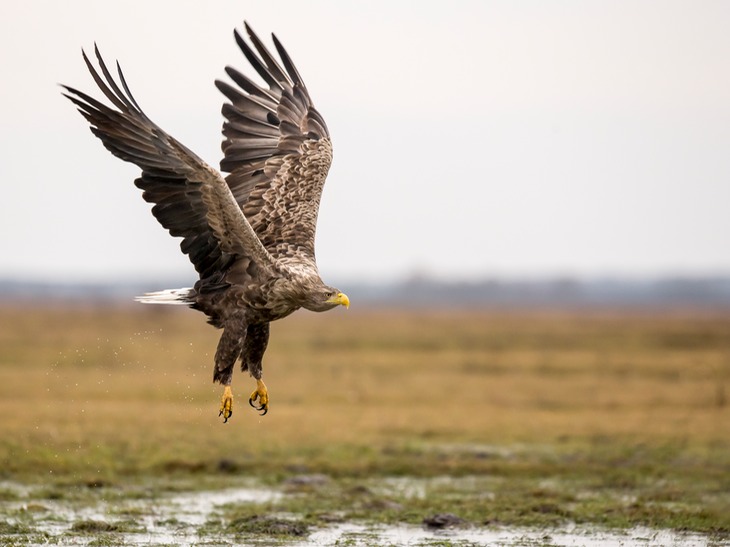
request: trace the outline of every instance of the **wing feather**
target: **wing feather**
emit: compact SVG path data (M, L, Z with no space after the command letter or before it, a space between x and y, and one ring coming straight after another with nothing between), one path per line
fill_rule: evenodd
M232 67L226 67L225 70L231 79L244 90L249 93L256 96L268 98L274 105L278 102L278 96L273 92L265 89L259 86L245 75Z
M266 82L270 87L271 90L277 89L281 92L284 89L279 80L272 76L267 68L256 54L246 42L237 30L234 30L234 36L236 41L244 55L255 70Z
M268 137L276 139L279 133L276 127L270 124L264 123L248 117L244 115L237 115L229 119L224 128L224 136L228 130L238 133L243 133L252 137Z
M272 34L272 39L276 49L293 83L303 88L305 87L302 79L288 54L276 36L277 35Z
M272 78L274 78L277 84L282 87L287 83L291 88L292 82L288 74L284 71L276 60L271 54L247 22L244 22L244 26L251 41L265 65L268 73Z

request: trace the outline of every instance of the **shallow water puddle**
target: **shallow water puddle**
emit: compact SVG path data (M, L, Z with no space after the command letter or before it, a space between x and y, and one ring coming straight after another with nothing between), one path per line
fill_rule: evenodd
M314 530L302 539L275 539L265 536L242 536L201 530L212 519L218 519L221 508L229 504L251 504L275 501L285 495L278 491L256 488L234 488L221 490L188 492L150 496L141 495L134 499L105 500L103 495L96 499L77 500L47 499L35 496L33 487L5 483L1 485L6 492L16 492L18 497L0 501L0 509L6 528L0 527L0 544L23 545L146 545L151 546L174 545L284 545L289 547L386 545L401 547L454 546L484 546L515 547L519 546L652 547L715 547L730 544L712 540L700 535L637 528L623 532L568 527L546 531L530 529L469 527L435 531L424 527L405 525L370 525L362 523L340 523Z
M238 503L260 503L274 501L282 496L280 492L254 488L236 488L213 491L190 492L147 499L120 500L115 502L99 501L90 505L73 501L63 500L34 499L33 491L26 486L3 483L5 490L21 493L32 501L11 501L0 503L4 514L9 515L6 530L0 529L0 544L7 540L22 545L85 545L96 541L99 535L109 533L113 539L104 545L141 545L193 545L203 542L197 530L223 505ZM2 532L16 530L23 532L7 534ZM104 525L108 525L108 530L104 530Z
M332 546L345 545L355 547L382 545L405 547L436 546L492 546L507 547L532 546L630 547L634 546L655 547L701 547L722 545L697 535L637 528L623 532L612 532L583 529L568 529L545 531L527 530L505 528L489 529L479 528L436 532L413 526L405 526L371 527L353 524L345 524L334 528L330 528L312 533L305 542L295 543L291 547Z

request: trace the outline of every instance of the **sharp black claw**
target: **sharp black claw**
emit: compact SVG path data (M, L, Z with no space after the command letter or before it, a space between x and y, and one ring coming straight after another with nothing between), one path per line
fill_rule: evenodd
M261 413L260 415L263 416L267 414L268 410L268 405L261 404L260 406L255 406L257 405L253 402L258 398L258 394L256 397L253 397L249 398L249 403L252 408Z

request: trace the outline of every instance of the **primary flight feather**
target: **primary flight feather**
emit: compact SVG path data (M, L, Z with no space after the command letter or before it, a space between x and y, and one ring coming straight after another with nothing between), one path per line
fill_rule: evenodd
M332 159L332 145L324 119L314 107L303 80L280 42L272 35L280 63L245 22L250 45L238 31L234 32L237 44L265 85L260 85L232 67L225 68L234 85L218 80L214 83L230 102L223 104L224 117L221 170L229 174L225 177L150 120L132 95L118 63L116 81L95 46L98 71L84 52L82 56L93 78L111 106L67 85L65 96L72 101L91 126L91 130L112 154L141 168L143 174L135 181L145 200L153 204L152 213L172 236L182 237L181 250L188 256L200 277L193 288L162 291L137 298L144 303L185 304L206 314L210 323L223 331L214 357L214 381L225 385L219 414L227 421L232 414L232 374L237 361L258 383L248 402L265 415L269 409L269 395L262 378L262 359L269 339L269 323L302 308L322 312L340 305L349 306L348 296L321 281L315 260L314 241L320 196Z

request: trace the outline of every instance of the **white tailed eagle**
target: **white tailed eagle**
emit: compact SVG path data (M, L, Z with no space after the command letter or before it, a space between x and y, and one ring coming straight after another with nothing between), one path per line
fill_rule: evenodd
M262 359L268 343L270 322L283 318L300 308L321 312L342 305L349 307L348 296L322 282L315 260L314 241L321 191L333 157L330 136L322 116L314 107L300 75L280 42L272 35L280 63L245 22L245 26L252 48L236 30L234 36L246 59L266 84L261 86L231 66L225 70L235 85L216 80L216 86L230 100L221 108L224 116L221 170L230 174L225 177L150 120L132 95L117 62L118 82L111 74L95 46L100 73L82 51L83 58L96 84L112 106L65 85L66 95L91 125L91 130L112 154L141 168L142 176L134 181L146 201L154 204L152 214L171 235L182 238L181 251L187 255L200 276L193 288L150 293L137 299L146 303L183 304L206 313L210 323L223 331L216 350L213 380L224 385L220 414L226 422L232 414L232 374L237 359L258 383L248 402L264 415L269 410L269 396L262 378Z

